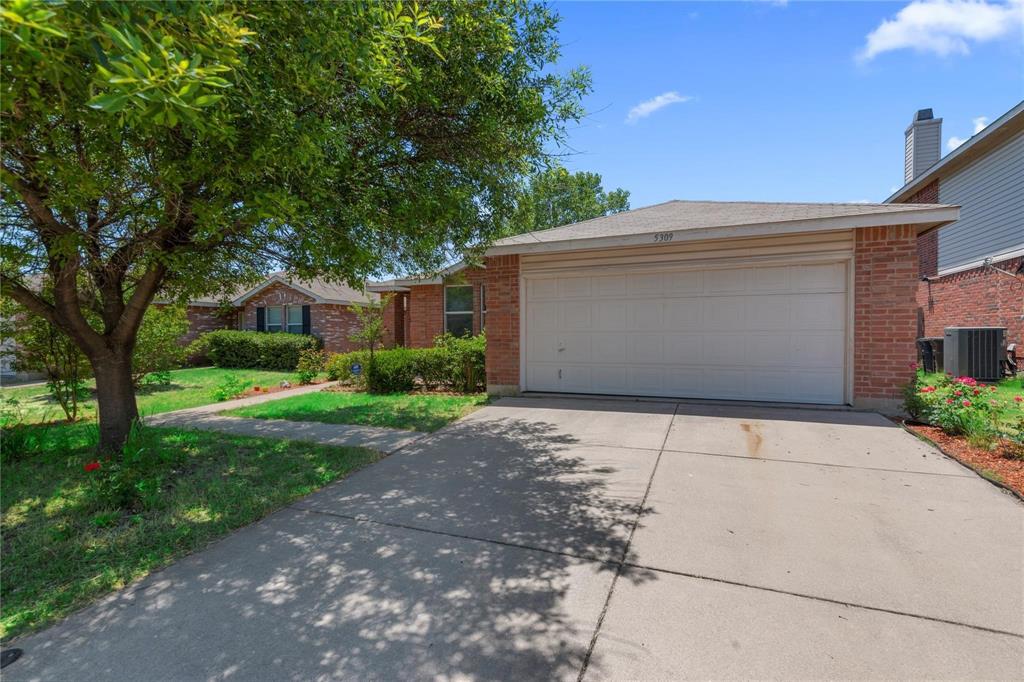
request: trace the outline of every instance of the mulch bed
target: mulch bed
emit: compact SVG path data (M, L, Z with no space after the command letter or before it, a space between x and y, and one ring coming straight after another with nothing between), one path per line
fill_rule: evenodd
M905 426L935 444L945 453L987 478L1001 484L1015 492L1024 500L1024 454L1014 450L1014 445L1006 441L1000 441L994 450L972 447L963 437L947 435L939 427L911 422L902 422Z

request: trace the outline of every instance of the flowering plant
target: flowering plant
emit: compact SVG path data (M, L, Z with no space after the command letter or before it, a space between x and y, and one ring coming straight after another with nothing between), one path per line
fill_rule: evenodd
M971 444L980 447L992 447L1000 437L1011 438L1016 434L1008 433L1004 423L1013 418L1007 412L1024 406L1024 396L1015 396L1012 402L995 398L997 387L993 385L982 385L974 378L965 376L955 377L948 374L940 377L932 383L925 384L923 373L918 372L906 391L904 404L907 411L913 418L923 420L941 428L948 434L966 436Z

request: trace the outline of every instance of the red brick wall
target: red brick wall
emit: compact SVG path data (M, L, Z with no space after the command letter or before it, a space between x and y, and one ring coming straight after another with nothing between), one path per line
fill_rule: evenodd
M911 365L916 359L917 312L916 308L917 268L917 238L914 226L889 226L856 230L854 277L854 346L853 350L854 388L854 403L867 407L894 407L901 399L901 391L912 375Z
M444 284L424 284L410 287L408 306L406 313L408 333L406 339L408 347L428 347L433 346L435 338L444 333ZM487 268L466 268L445 281L450 285L468 284L473 286L473 334L479 333L481 329L481 285L487 282ZM494 300L493 295L488 291L488 301Z
M1020 319L1024 311L1024 276L1011 277L987 268L976 268L931 279L931 282L920 282L917 291L917 299L922 325L920 333L925 336L943 336L945 326L1007 326L1007 341L1011 343L1024 344L1024 320ZM1016 258L993 264L998 268L1015 273L1023 258Z
M487 382L489 391L503 387L506 392L518 391L520 384L520 316L519 255L490 257L486 259L486 276L488 312L486 323L487 341L486 360Z
M390 292L381 296L389 296L390 300L384 311L384 324L387 331L387 337L384 344L389 347L405 345L407 335L406 312L408 301L408 292Z
M188 305L186 309L186 314L189 324L189 331L181 340L182 345L186 345L197 338L201 334L219 329L231 329L236 327L235 315L227 318L219 316L221 309L217 307Z
M311 334L321 338L327 351L333 353L357 350L357 345L350 341L348 336L358 328L357 318L345 305L337 304L315 303L314 299L292 288L279 283L274 283L256 294L245 302L243 317L243 329L256 330L256 307L290 305L296 306L310 305Z

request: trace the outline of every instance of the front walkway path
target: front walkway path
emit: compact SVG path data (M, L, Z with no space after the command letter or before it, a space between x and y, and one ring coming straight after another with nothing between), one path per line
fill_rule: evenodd
M305 441L337 446L363 446L389 454L422 437L423 433L419 432L359 425L344 425L271 419L261 419L226 416L218 413L226 411L318 391L338 383L329 382L283 391L148 416L143 420L148 426L187 428L242 435Z

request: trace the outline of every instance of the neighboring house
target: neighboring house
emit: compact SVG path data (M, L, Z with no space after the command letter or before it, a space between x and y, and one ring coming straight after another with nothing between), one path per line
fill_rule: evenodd
M933 118L931 110L920 110L906 131L905 160L905 185L885 201L890 204L911 203L957 204L961 209L959 221L922 233L919 239L918 335L941 338L945 326L1006 326L1008 343L1024 344L1024 225L1024 101L941 158L941 119Z
M191 300L186 307L191 330L185 340L190 341L202 333L216 329L231 329L312 334L320 338L328 352L347 352L358 347L348 338L357 328L357 318L349 307L364 305L379 298L377 294L358 291L342 284L330 283L320 279L304 280L290 278L287 273L279 272L270 275L258 285L235 292L224 299L210 297ZM388 330L387 344L403 343L400 334L396 335L394 325L386 323ZM393 321L394 312L386 311Z
M486 328L488 392L513 395L522 391L845 404L895 411L916 356L917 235L957 220L957 207L925 204L805 204L671 201L662 204L500 240L487 250L482 267L455 267L432 279L408 279L369 284L369 290L397 292L409 346L429 345L436 334Z

